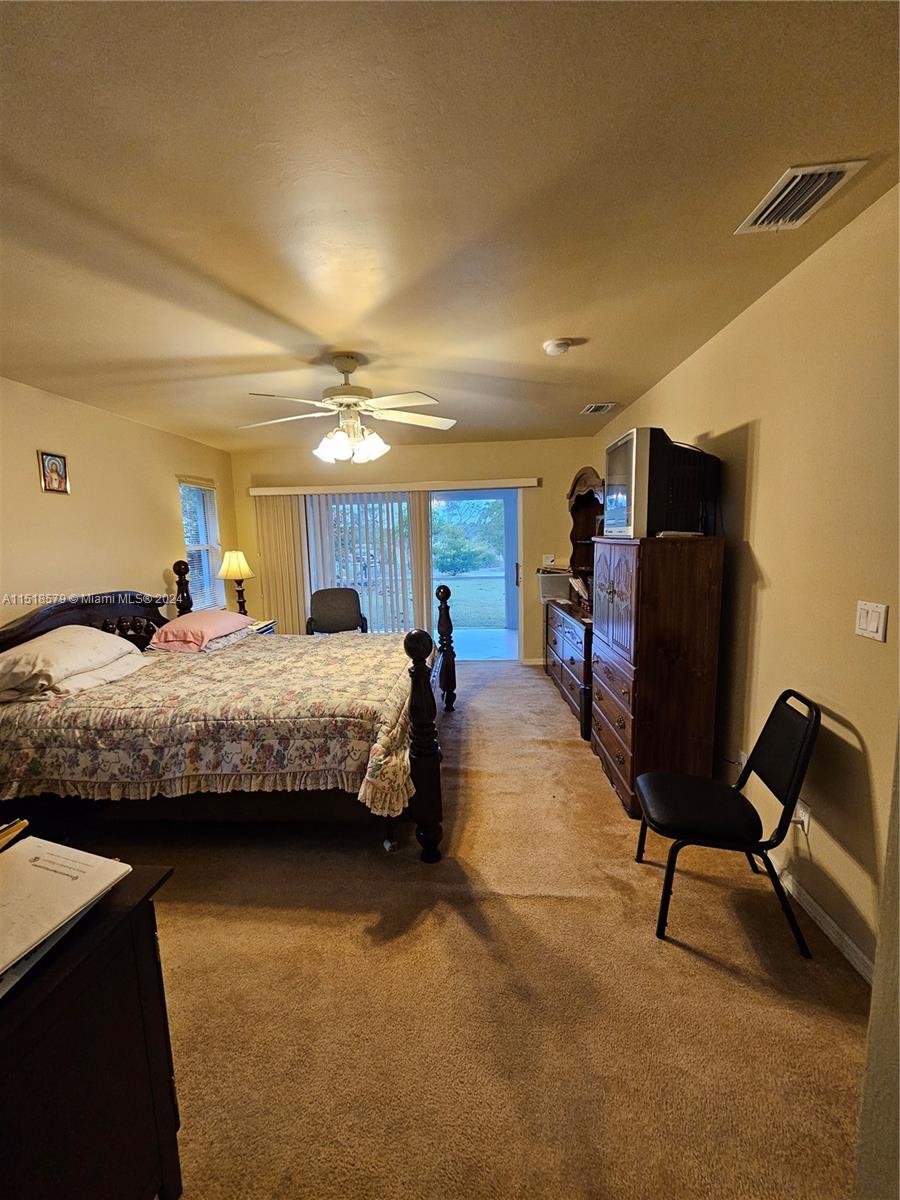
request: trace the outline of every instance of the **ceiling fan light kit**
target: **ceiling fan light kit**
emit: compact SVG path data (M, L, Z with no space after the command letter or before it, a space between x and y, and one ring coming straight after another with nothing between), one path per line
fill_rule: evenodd
M453 428L456 419L436 417L410 412L397 412L396 409L438 404L435 399L420 391L374 398L370 389L350 383L350 376L359 363L356 354L342 352L332 356L333 365L343 376L343 383L324 389L320 401L255 393L251 395L282 399L311 406L322 411L299 414L255 423L240 427L247 429L331 415L338 415L339 426L324 437L312 454L325 462L348 461L363 463L374 461L388 452L391 447L376 433L361 424L361 415L365 414L379 420L443 430Z
M365 463L374 461L388 452L391 447L383 441L378 434L362 425L357 414L341 412L339 427L327 433L318 446L312 453L322 461L332 464L337 461L351 461L355 463Z

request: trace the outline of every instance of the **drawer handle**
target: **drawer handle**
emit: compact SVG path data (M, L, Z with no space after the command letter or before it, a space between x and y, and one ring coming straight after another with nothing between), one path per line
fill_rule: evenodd
M613 679L613 672L608 666L604 666L604 673L608 679Z
M575 666L576 662L575 658L570 655L568 659L569 664Z
M620 730L624 730L626 726L626 722L622 716L617 716L615 722L616 727Z
M621 751L617 751L614 756L616 762L620 767L624 767L625 761L625 756Z

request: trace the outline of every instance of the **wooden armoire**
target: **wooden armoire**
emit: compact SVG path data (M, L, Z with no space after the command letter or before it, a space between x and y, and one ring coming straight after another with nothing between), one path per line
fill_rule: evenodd
M636 777L648 771L673 771L697 774L712 774L724 538L703 536L629 539L616 537L594 538L591 744L628 814L641 816L633 788Z

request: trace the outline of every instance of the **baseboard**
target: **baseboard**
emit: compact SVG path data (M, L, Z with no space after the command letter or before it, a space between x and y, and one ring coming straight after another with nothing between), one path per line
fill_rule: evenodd
M784 869L779 872L779 876L785 889L799 904L865 980L871 985L873 977L874 964L853 941L795 879L788 869Z
M520 659L519 661L521 665L536 666L544 666L544 658L534 658L532 659Z

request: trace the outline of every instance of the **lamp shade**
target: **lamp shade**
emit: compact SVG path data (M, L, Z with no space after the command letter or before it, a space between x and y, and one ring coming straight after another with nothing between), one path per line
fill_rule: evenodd
M232 580L243 580L253 578L254 574L241 550L231 550L224 552L221 566L218 572L218 578Z

